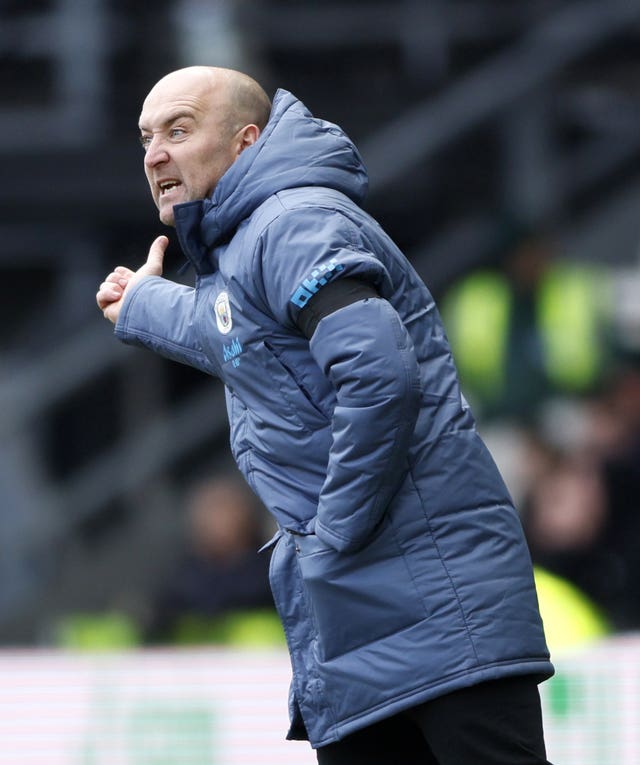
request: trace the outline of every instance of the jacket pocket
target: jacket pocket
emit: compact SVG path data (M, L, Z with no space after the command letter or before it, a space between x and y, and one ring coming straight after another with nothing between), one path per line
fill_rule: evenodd
M319 417L321 423L326 425L330 417L321 407L308 387L304 383L301 375L296 373L294 362L288 358L286 353L278 349L269 342L264 340L264 347L271 359L270 366L275 378L280 384L282 393L288 398L292 399L291 403L295 406L297 411L303 415L308 414L311 424L315 425Z
M329 660L347 652L385 638L426 618L423 604L388 523L383 521L381 529L365 547L354 553L340 553L324 544L315 534L296 536L296 546L301 574L311 606L318 634L318 652L320 660Z

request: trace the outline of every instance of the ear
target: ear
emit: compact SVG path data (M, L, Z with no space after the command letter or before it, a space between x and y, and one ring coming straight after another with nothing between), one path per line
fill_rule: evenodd
M248 124L240 131L237 137L237 155L239 155L242 151L255 143L258 139L261 133L260 128L254 124Z

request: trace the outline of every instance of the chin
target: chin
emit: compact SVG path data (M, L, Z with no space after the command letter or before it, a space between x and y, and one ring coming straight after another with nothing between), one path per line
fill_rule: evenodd
M169 210L164 210L159 213L159 219L164 225L173 227L175 224L175 217L173 211L173 207Z

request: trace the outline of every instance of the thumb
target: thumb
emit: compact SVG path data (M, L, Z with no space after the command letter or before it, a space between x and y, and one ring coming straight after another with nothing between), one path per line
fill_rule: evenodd
M150 248L144 269L147 275L151 275L158 276L162 275L163 269L163 261L169 241L167 237L162 235L155 239Z

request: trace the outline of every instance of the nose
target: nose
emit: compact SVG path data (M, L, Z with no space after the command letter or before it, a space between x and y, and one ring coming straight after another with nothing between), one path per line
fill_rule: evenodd
M156 135L152 137L146 148L144 159L144 163L147 168L151 168L168 161L168 154L161 138L162 137Z

